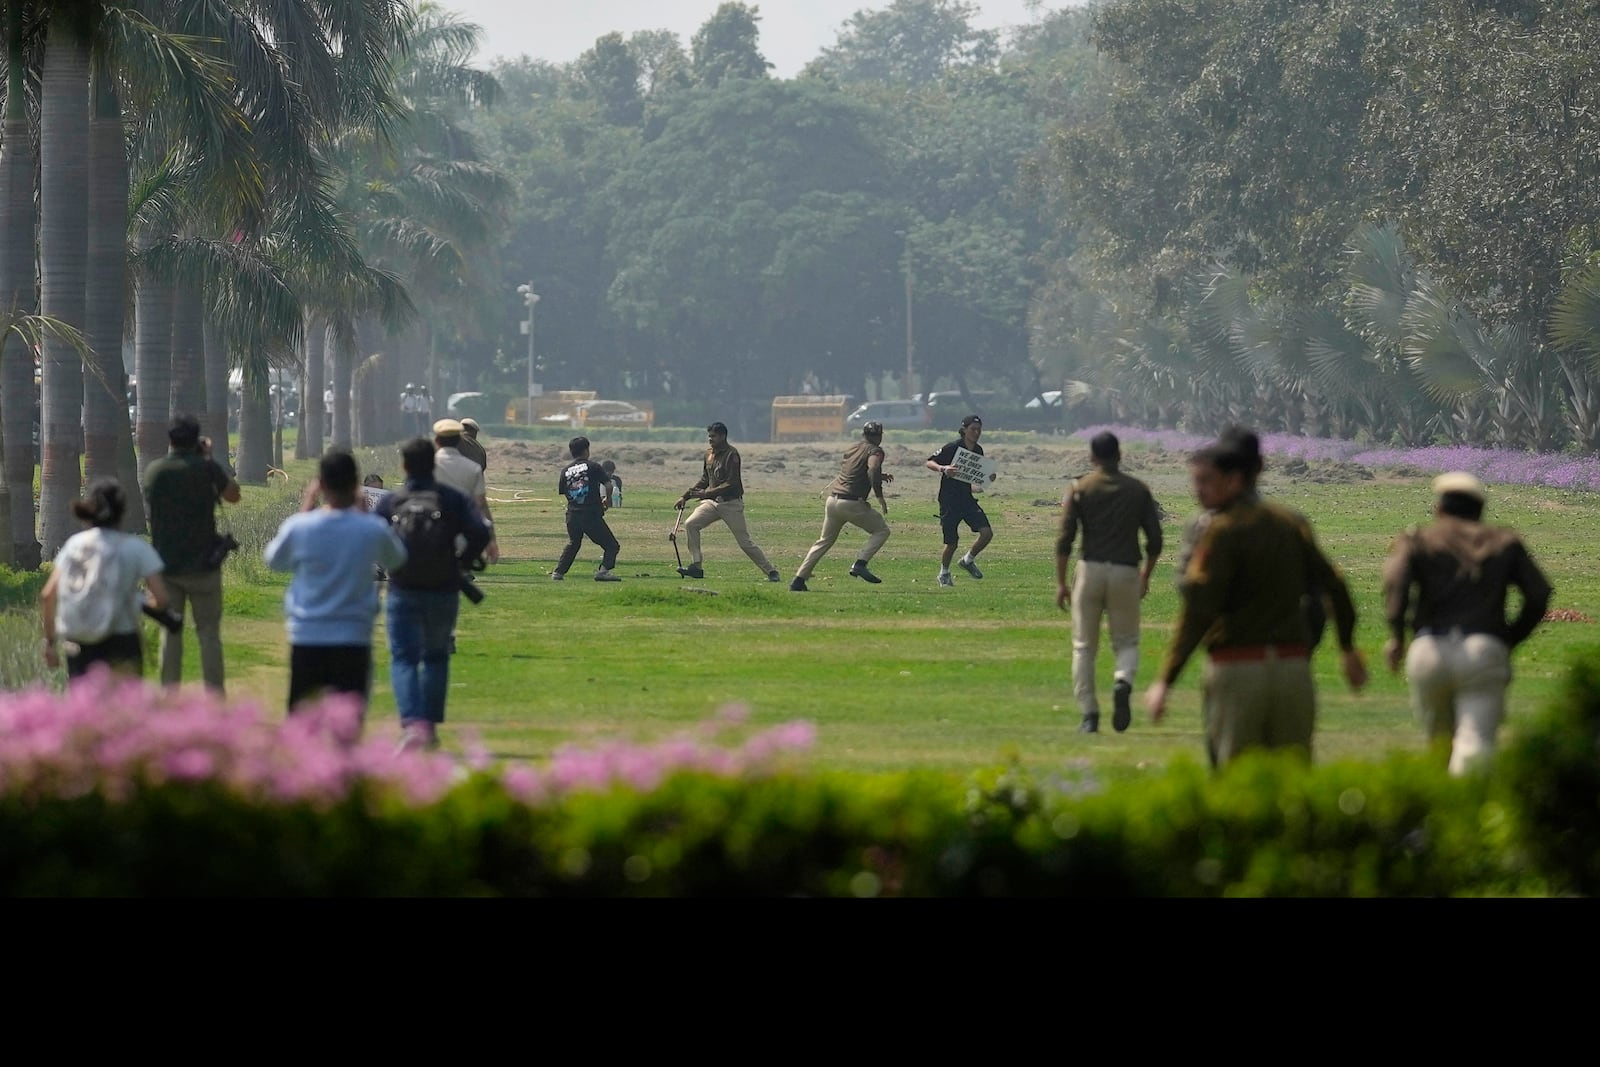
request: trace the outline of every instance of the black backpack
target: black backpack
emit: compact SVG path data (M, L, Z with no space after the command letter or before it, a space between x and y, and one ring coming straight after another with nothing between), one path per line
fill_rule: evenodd
M406 495L393 506L391 521L394 531L407 548L408 557L404 565L393 572L392 577L403 585L432 588L453 588L458 584L460 575L456 551L456 524L445 516L440 495L433 491L418 491Z

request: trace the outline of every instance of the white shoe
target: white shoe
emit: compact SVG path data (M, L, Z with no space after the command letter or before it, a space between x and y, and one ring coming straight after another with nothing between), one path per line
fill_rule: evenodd
M954 587L953 576L948 571L942 572L938 575L938 584L942 587Z
M598 582L620 582L622 579L611 570L601 568L595 573L594 580Z

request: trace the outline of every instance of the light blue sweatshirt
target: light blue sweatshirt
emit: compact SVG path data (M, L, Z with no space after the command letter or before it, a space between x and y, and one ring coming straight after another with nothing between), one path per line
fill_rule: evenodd
M322 508L288 517L263 553L269 569L293 574L284 602L289 642L295 646L370 646L378 602L374 566L394 570L407 559L404 545L381 518L355 508L343 509Z

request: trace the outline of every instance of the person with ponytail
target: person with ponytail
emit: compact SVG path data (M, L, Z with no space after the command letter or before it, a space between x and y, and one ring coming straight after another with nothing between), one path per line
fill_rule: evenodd
M83 676L95 663L104 663L114 671L142 678L145 659L141 631L142 585L148 593L148 604L159 611L167 606L167 591L161 577L163 562L156 550L140 537L119 530L128 503L125 492L117 480L105 477L91 484L85 497L71 505L75 516L88 526L64 542L39 599L46 665L57 668L64 650L68 679Z

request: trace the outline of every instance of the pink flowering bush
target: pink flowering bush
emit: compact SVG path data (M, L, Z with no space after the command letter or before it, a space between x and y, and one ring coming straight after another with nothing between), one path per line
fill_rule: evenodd
M392 794L415 806L436 803L471 770L490 772L482 754L470 754L467 769L442 753L395 752L391 743L362 739L359 704L335 695L281 723L268 720L253 704L225 704L200 689L172 692L98 671L59 695L38 688L0 698L0 794L74 798L97 792L114 801L125 801L142 787L207 782L254 802L327 806L347 800L360 787ZM814 728L808 723L791 723L756 735L731 749L713 742L744 717L736 708L694 733L651 745L614 742L596 748L562 747L545 768L514 767L499 776L513 797L528 803L550 802L577 791L603 791L617 786L648 791L675 773L696 772L733 777L765 773L814 743Z
M1247 757L1217 776L1187 760L1146 779L1104 787L1082 772L1036 778L1017 765L963 782L928 773L883 777L790 771L787 759L814 741L808 724L789 724L729 745L718 741L745 720L739 708L661 744L563 748L544 766L502 770L477 753L463 763L438 754L394 753L387 742L361 738L355 708L338 700L279 724L251 707L99 677L58 696L38 690L0 697L0 894L18 896L1010 896L1425 895L1559 892L1582 883L1570 869L1593 860L1595 834L1558 838L1568 804L1592 801L1593 716L1527 731L1547 754L1562 737L1573 769L1566 792L1543 788L1548 760L1524 758L1510 789L1480 778L1454 779L1417 757L1308 768L1294 759ZM1531 852L1521 838L1562 844Z

